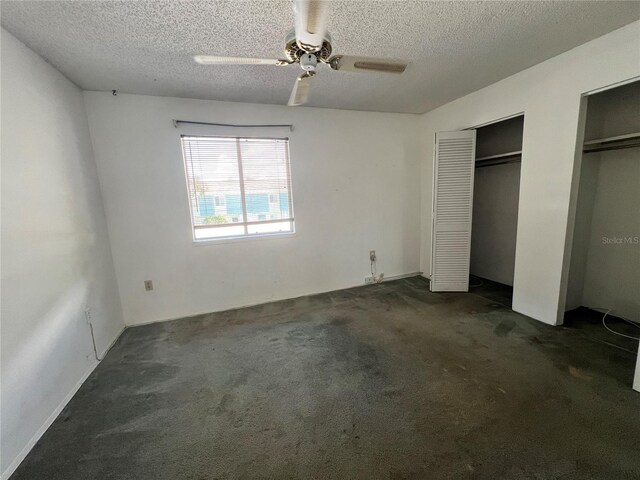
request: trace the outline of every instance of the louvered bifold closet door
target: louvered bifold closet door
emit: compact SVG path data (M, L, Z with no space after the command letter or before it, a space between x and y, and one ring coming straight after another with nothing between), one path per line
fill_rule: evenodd
M433 228L430 290L435 292L440 291L468 291L472 218L474 169L475 165L475 130L454 132L440 132L436 134L434 170Z

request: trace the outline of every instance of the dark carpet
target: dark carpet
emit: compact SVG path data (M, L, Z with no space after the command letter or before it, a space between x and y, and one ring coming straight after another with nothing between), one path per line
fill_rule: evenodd
M472 293L429 294L425 280L413 278L127 329L13 476L11 480L60 479L436 479L640 479L640 394L631 390L635 355L632 348L617 348L593 339L594 322L580 328L550 327L515 313L499 303Z

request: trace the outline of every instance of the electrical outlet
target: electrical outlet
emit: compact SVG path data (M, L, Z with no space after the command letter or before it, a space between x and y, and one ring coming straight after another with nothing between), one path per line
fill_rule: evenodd
M91 323L92 319L92 312L90 308L86 308L85 311L85 318L87 322L87 323Z
M375 250L370 250L369 255L371 263L372 262L376 261L376 255Z
M365 284L369 285L370 284L374 284L375 282L375 278L372 276L368 276L370 277L365 277Z
M146 280L145 279L144 284L145 291L152 291L153 289L153 284L152 280Z

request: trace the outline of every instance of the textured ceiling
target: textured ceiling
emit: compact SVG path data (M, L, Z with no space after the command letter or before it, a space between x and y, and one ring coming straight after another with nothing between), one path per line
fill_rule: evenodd
M46 59L82 88L88 90L116 90L132 93L260 103L286 104L295 78L302 71L296 66L204 66L193 63L192 55L200 53L230 56L282 57L283 38L293 24L292 3L284 1L263 1L118 2L112 1L1 1L2 25ZM566 2L518 1L504 2L334 1L331 6L329 29L333 39L334 53L402 58L412 62L404 75L333 72L324 67L315 78L309 106L379 111L422 113L494 82L638 19L640 15L640 2Z

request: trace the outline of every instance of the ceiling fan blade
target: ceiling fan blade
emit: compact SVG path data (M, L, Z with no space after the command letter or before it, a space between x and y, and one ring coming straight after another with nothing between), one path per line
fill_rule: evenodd
M404 61L399 60L369 57L351 56L347 56L337 55L328 60L332 69L339 71L358 72L377 72L401 74L406 70L408 63Z
M307 72L297 78L288 103L288 106L299 106L304 104L308 101L311 83L311 79L314 75Z
M288 63L288 62L282 60L262 58L238 57L230 57L207 55L195 55L194 58L195 62L205 65L282 65Z
M329 8L329 2L321 0L295 0L294 6L295 16L295 24L296 40L299 47L308 52L316 52L320 50L322 46L327 28L327 20Z

